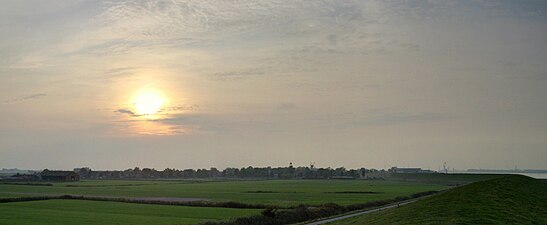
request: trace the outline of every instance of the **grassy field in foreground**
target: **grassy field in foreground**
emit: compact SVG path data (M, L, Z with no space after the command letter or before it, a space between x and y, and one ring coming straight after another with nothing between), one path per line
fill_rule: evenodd
M303 204L318 204L331 202L343 205L405 196L419 192L444 189L448 187L443 185L411 182L387 181L345 180L280 180L246 181L201 182L181 181L139 181L117 180L111 181L90 180L81 182L65 183L53 183L53 186L42 186L20 185L0 184L0 195L14 195L37 196L47 194L66 194L108 196L143 197L170 197L193 198L203 198L215 201L236 201L246 203L252 203L273 204L283 206Z
M0 204L0 224L20 225L59 225L68 224L97 225L132 224L136 225L143 224L149 225L160 224L192 224L199 223L210 220L218 220L251 215L252 214L259 214L261 210L199 207L171 206L139 204L94 201L72 200L47 200L40 201L9 203L4 203Z
M415 203L377 213L360 216L331 223L332 225L375 224L547 224L547 182L519 175L509 175L504 177L475 183L460 187Z

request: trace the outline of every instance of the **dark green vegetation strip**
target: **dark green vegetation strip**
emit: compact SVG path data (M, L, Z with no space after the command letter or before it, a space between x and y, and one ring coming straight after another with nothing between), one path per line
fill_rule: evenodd
M0 224L19 225L63 225L68 224L91 225L100 224L104 225L125 224L141 225L170 224L194 224L206 221L215 221L251 215L260 213L260 210L252 209L205 208L201 207L177 207L158 205L149 205L125 203L76 200L47 200L45 201L20 202L0 204Z
M415 203L377 213L365 215L330 223L334 225L373 224L547 224L547 182L520 175L509 175L504 177L475 183L460 187L430 198L423 199Z
M0 184L7 185L22 185L39 186L53 186L53 184L49 183L28 183L12 182L3 182Z
M2 198L0 199L0 203L5 203L18 202L35 201L46 200L50 200L55 199L60 197L50 196L33 196L31 197L18 197L6 198Z
M228 208L253 209L261 209L273 207L277 206L273 206L261 204L249 204L231 201L225 202L196 201L174 201L158 200L136 199L117 197L89 196L83 196L67 195L55 196L40 196L24 197L2 198L0 199L0 203L19 202L33 201L48 200L60 199L65 200L77 200L100 201L122 202L126 203L149 204L179 206L207 207Z

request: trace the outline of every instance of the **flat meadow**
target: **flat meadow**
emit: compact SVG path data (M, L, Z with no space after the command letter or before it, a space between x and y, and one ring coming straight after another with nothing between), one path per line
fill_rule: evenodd
M162 205L138 204L114 202L73 200L45 200L41 201L20 202L0 203L0 224L21 225L51 225L78 224L85 225L106 224L110 225L119 224L147 225L166 224L194 224L208 221L223 220L238 217L247 216L260 213L260 209L238 209L206 207L170 206Z
M243 181L145 181L123 180L85 180L80 182L62 183L54 183L50 186L0 184L0 197L40 196L51 195L62 195L66 194L75 195L125 197L159 197L198 198L213 201L232 201L244 203L251 203L284 206L293 206L301 204L315 205L330 202L343 205L393 198L420 192L441 190L449 187L441 184L377 180L265 180Z
M139 204L135 202L101 201L70 199L56 199L0 203L0 224L47 224L103 224L107 225L122 224L198 224L208 221L228 220L239 217L247 217L261 214L264 205L279 207L295 207L302 204L316 206L327 203L335 203L342 206L406 197L416 193L449 189L455 185L491 178L491 176L475 175L430 175L416 174L412 176L399 176L386 180L233 180L84 180L77 182L0 183L0 200L21 197L47 197L67 195L107 198L135 198L198 199L202 201L223 203L232 202L249 204L261 208L251 209L244 209L231 205L225 205L221 208L216 205L200 205L207 207L151 204Z

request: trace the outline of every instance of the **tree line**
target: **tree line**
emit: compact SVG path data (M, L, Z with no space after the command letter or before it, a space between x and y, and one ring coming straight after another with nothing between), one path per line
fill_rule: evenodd
M335 168L316 168L312 165L308 167L293 167L292 165L288 167L259 167L227 168L223 170L218 170L217 168L203 169L185 169L181 170L172 168L167 168L163 170L157 170L153 168L142 168L137 167L124 170L95 171L87 167L79 168L75 168L74 171L79 174L81 178L86 179L199 179L220 178L255 179L253 178L272 179L346 179L369 178L383 178L382 174L388 172L384 170L368 169L363 168L357 169L347 169L343 167Z

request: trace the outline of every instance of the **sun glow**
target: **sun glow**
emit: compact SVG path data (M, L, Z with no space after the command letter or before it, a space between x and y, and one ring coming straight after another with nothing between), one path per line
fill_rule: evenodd
M163 96L160 92L151 90L148 90L140 92L134 98L133 105L134 103L135 110L138 115L153 115L159 113L165 103L165 100Z

